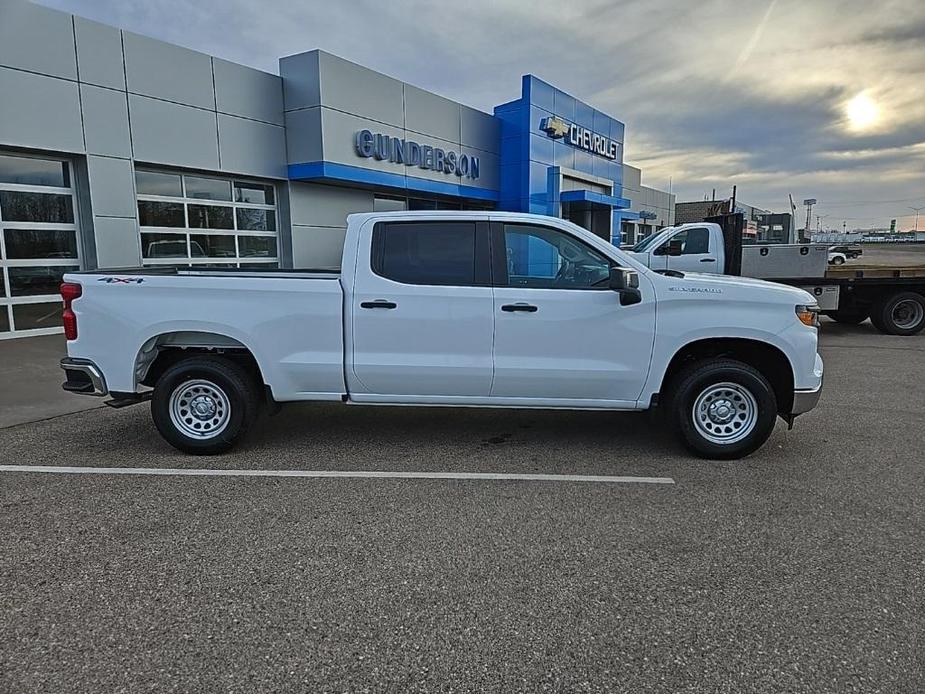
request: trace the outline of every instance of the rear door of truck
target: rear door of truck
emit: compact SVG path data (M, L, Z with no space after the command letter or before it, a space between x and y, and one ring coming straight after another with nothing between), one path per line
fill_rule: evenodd
M484 398L489 395L492 379L493 303L490 283L489 222L449 217L445 219L395 219L366 223L360 230L352 292L348 292L346 318L350 323L348 334L348 383L352 399L359 402L395 401L397 396L413 396L417 402L431 398L436 402L450 398Z

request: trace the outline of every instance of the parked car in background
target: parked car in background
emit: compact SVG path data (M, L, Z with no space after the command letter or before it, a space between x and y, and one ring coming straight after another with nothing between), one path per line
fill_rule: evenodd
M843 245L831 246L830 251L844 254L849 259L855 259L859 257L863 254L863 250L861 246L857 244L852 244L848 245Z
M840 265L844 264L847 260L847 256L843 253L835 251L830 249L828 252L828 264L833 265Z

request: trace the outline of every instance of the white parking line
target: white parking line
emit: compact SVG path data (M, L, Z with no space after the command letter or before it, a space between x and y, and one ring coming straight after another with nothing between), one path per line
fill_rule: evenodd
M197 469L112 467L50 466L16 465L0 465L0 472L23 472L61 474L189 476L297 477L304 478L364 478L515 481L581 482L602 483L675 484L674 480L668 477L532 474L444 472L366 471L321 470Z

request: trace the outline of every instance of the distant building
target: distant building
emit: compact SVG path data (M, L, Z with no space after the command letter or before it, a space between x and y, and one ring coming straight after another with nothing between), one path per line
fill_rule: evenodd
M672 226L675 222L675 195L661 190L641 185L641 172L639 168L624 163L623 168L623 197L630 201L629 215L624 212L621 227L622 238L621 245L633 245L642 239L667 226Z
M732 201L730 197L725 199L696 201L676 203L675 208L675 224L693 223L703 221L709 217L725 214L731 211ZM770 211L746 204L737 200L735 204L735 212L743 214L745 223L744 234L744 243L755 243L759 241L759 223L762 217L770 215Z

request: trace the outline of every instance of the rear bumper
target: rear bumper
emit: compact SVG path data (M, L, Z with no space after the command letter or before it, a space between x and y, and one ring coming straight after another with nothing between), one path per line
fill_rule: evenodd
M95 396L107 396L108 390L104 376L98 367L91 360L66 357L60 361L60 366L65 372L67 380L62 384L62 388L66 391L79 394Z

